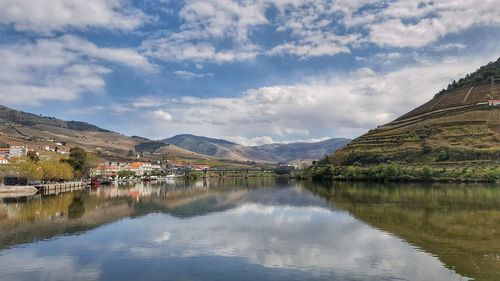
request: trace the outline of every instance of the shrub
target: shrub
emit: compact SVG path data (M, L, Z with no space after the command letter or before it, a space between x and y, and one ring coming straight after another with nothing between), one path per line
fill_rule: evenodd
M429 167L425 166L426 167L423 167L421 174L422 179L428 180L432 178L433 176L433 169Z
M484 179L485 181L493 183L497 181L499 175L498 174L495 170L490 170L485 174Z

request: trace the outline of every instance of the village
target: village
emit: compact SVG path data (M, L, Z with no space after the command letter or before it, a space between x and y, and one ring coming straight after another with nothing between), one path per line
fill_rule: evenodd
M169 160L165 157L161 160L148 160L140 155L127 161L114 161L96 156L95 154L86 152L82 149L77 147L68 148L64 143L54 142L54 147L33 148L26 145L13 145L9 147L0 148L0 192L5 197L7 193L24 194L33 192L45 195L57 194L90 187L143 182L160 182L177 178L191 180L214 178L235 177L247 178L252 177L267 177L282 176L293 177L293 170L295 166L286 163L246 166L229 163L223 165L211 166L204 163L180 162Z
M109 178L124 177L135 177L167 175L173 176L176 175L183 175L187 171L196 171L201 172L211 168L210 166L201 164L194 164L182 165L165 161L145 162L147 161L130 161L126 162L108 161L100 158L98 163L95 163L94 167L89 167L88 176L93 177ZM11 146L7 148L0 148L0 165L6 168L2 169L4 176L8 173L9 169L7 167L19 159L30 155L35 155L40 159L49 159L54 157L53 153L62 154L62 155L69 154L69 151L57 149L59 145L62 146L62 143L55 143L55 148L46 147L45 151L53 152L51 157L50 154L43 154L27 146ZM64 159L62 156L60 159Z

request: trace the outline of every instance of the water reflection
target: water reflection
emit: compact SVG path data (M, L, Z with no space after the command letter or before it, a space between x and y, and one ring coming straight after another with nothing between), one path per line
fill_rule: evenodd
M305 183L308 189L333 203L340 208L349 211L353 216L374 226L394 234L438 257L449 268L455 270L461 274L479 280L500 280L500 190L499 186L473 185L448 185L440 184L424 186L412 184L406 185L386 184L380 185L355 183L335 183L327 187L310 183Z
M160 185L140 184L133 186L116 186L83 193L66 194L2 207L0 224L0 280L65 280L71 278L86 280L244 280L467 280L498 280L498 263L468 257L464 251L458 253L457 260L443 258L442 252L448 252L457 240L483 254L481 246L489 245L489 255L498 254L498 233L500 196L495 189L483 187L458 191L457 187L442 188L345 185L320 186L308 183L291 183L260 179L246 180L242 179L191 183L173 182ZM490 267L486 275L457 267L466 256L480 268ZM460 217L473 212L481 231L474 230L469 217ZM457 228L462 218L462 232L449 227L452 221ZM484 233L476 237L470 233ZM456 216L455 211L466 212ZM439 234L446 228L448 234Z

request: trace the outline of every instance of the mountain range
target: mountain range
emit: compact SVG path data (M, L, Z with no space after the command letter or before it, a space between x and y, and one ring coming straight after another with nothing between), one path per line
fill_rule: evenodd
M211 156L215 158L236 160L243 161L248 160L257 161L280 162L299 160L311 160L318 159L346 145L351 140L344 138L334 138L319 142L312 143L302 142L290 143L286 144L282 143L267 144L259 146L244 146L236 143L221 139L210 138L188 134L184 134L165 139L163 141L200 154Z
M226 160L244 162L275 162L299 160L312 160L317 159L346 145L350 140L341 138L314 143L271 144L259 146L246 146L225 140L185 134L175 136L161 140L152 140L138 136L126 136L88 123L77 121L67 121L29 113L13 109L0 105L0 146L17 145L27 145L38 150L42 150L55 147L58 142L58 150L64 151L73 146L79 146L90 152L95 152L103 159L131 161L139 154L149 160L157 160L169 155L185 159L198 160Z

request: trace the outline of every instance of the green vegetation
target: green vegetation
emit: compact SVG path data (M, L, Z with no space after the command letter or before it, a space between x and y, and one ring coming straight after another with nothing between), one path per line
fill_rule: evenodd
M46 161L41 161L40 166L43 172L43 179L49 181L69 180L74 178L74 171L72 167L68 163L58 160L50 160Z
M201 173L193 171L189 172L187 172L184 177L186 178L184 179L191 180L196 180L201 177L202 177Z
M473 73L468 74L464 77L458 80L459 81L454 81L448 85L446 90L444 89L440 91L437 95L442 95L448 91L457 89L466 86L471 86L478 85L490 82L491 78L500 78L500 57L497 61L488 63L487 65L481 67Z
M304 170L297 173L296 177L301 179L326 180L361 181L388 182L488 182L493 183L500 180L500 165L491 165L488 162L484 163L467 164L461 163L449 163L445 166L439 164L433 165L406 164L388 163L383 163L368 165L359 165L335 166L330 163L326 163L324 161L320 164L316 164Z
M160 141L146 141L135 145L135 151L139 153L143 153L147 152L152 153L159 149L159 148L169 145L165 143ZM133 156L133 152L129 151L129 156Z
M30 158L26 157L21 157L17 158L11 159L12 164L7 167L3 168L5 172L10 173L14 173L14 174L30 178L30 179L39 180L43 179L44 173L39 163L33 162Z
M133 171L122 170L117 172L118 177L122 178L126 178L133 177L136 175L134 171Z
M90 166L87 158L87 154L83 149L78 147L75 147L70 150L69 158L67 161L73 168L77 177L88 175L89 169L90 171Z
M264 178L275 177L276 173L272 171L247 170L234 170L232 171L213 171L207 172L206 176L209 178L246 178L244 177L253 178ZM196 180L204 177L205 173L202 171L190 171L185 174L185 179L192 179Z
M317 163L302 173L302 177L311 178L353 180L386 181L463 181L467 182L480 181L495 182L500 179L499 167L500 163L500 108L487 105L486 101L490 99L500 99L500 84L496 79L500 77L500 59L485 66L450 85L449 89L437 95L428 102L393 121L370 131L353 141L347 146L326 158L326 163ZM325 165L333 165L329 168L321 167ZM492 76L495 80L491 83Z
M17 158L13 158L11 165L4 165L1 171L5 174L9 174L23 176L35 180L53 181L70 180L74 178L74 170L70 165L63 160L58 159L42 160L33 161L30 157L21 157Z
M97 161L94 154L88 154L80 148L74 147L76 148L72 148L68 159L63 158L61 155L54 153L41 156L31 151L24 157L15 157L10 159L11 163L10 165L0 165L0 174L7 175L12 175L26 177L33 180L37 180L50 181L48 182L70 180L87 175L90 168L94 166Z

